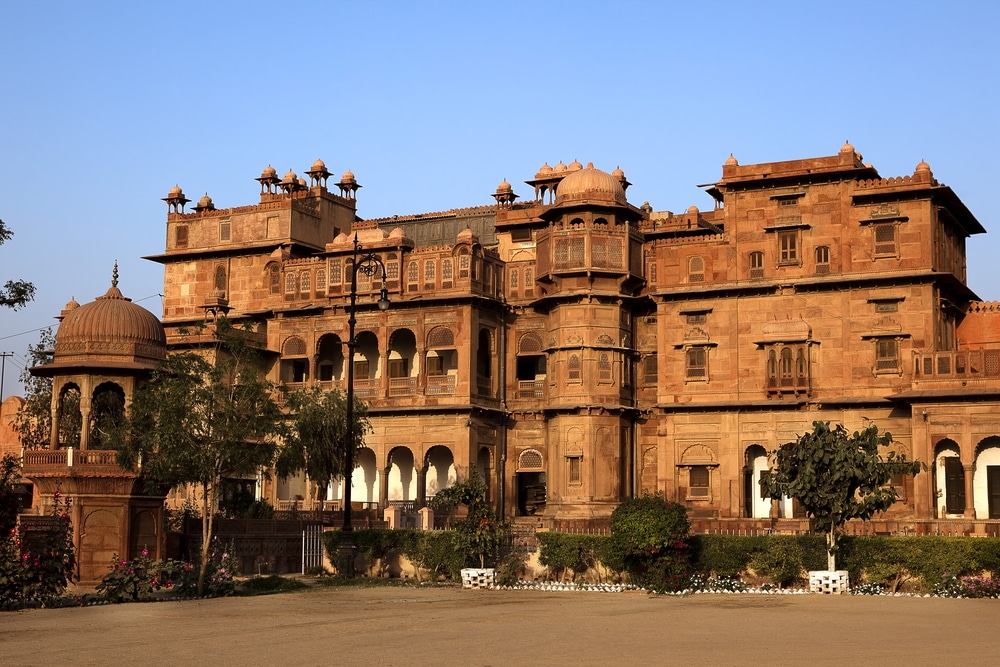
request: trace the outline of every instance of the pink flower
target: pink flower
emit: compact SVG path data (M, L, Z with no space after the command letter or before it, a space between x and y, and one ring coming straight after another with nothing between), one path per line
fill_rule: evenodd
M143 549L141 553L143 557L145 557L149 555L149 553L147 549Z

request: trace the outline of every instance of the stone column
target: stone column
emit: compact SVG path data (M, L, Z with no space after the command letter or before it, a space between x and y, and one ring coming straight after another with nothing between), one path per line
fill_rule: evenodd
M389 475L392 467L390 462L390 465L386 466L383 470L380 481L380 488L379 503L380 507L388 507L389 498L388 500Z
M976 519L974 491L974 464L963 464L966 505L964 513L964 518L969 519Z
M426 506L426 484L427 472L430 465L425 465L417 468L417 489L416 504L417 508L422 508Z

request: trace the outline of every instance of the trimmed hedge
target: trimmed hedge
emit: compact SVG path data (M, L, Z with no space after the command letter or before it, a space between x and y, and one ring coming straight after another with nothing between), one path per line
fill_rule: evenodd
M849 572L852 582L878 583L892 591L909 581L930 592L941 581L950 577L983 573L1000 573L1000 538L924 537L858 537L844 536L839 539L838 563ZM691 569L705 576L732 577L754 573L784 587L803 582L806 571L824 569L826 565L825 537L820 535L776 535L762 536L694 535L689 538ZM584 543L589 554L607 555L611 537L585 536L556 533L539 533L540 561L558 575L565 567L579 573L572 563L582 564L581 551ZM585 569L595 566L588 562Z
M1000 538L926 537L843 537L839 540L838 563L849 572L852 583L878 583L893 591L904 585L912 585L929 592L945 578L983 573L1000 573ZM695 535L688 538L691 570L704 576L733 577L754 573L784 587L802 582L807 570L820 570L826 567L825 537L820 535L777 535L761 536ZM388 530L355 530L354 535L359 552L364 554L369 564L381 564L380 576L385 576L394 556L404 555L417 566L431 572L431 577L459 579L463 563L453 544L452 531ZM616 561L611 537L550 532L536 533L540 548L539 562L548 568L553 578L564 578L570 570L576 577L600 565ZM325 547L335 563L340 531L327 531L323 536Z

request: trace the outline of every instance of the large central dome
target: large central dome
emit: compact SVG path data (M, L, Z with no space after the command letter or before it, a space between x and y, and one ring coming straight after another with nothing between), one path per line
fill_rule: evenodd
M610 204L623 206L627 205L627 201L624 188L620 180L611 174L595 168L590 162L586 168L571 172L558 183L556 194L556 206L561 206L582 203Z

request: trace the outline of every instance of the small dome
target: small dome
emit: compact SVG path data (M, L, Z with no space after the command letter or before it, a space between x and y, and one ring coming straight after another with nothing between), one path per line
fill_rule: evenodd
M576 160L575 160L567 166L570 171L575 171L579 170L583 168L582 164Z
M341 182L348 183L355 181L355 176L352 171L348 170L342 175Z
M687 213L693 215L697 215L699 212L699 208L696 206L692 205L687 209Z
M567 168L565 164L561 161L554 167L554 172L560 173L563 172L567 171Z
M854 147L849 142L845 142L845 143L841 148L839 152L843 154L844 153L854 153L855 151Z
M929 165L926 161L922 160L915 168L915 173L929 173L931 170Z
M299 180L296 173L290 170L289 170L284 176L282 180L283 183L295 183Z
M559 184L557 191L556 205L563 205L582 202L591 202L620 205L626 205L627 201L624 189L619 179L590 165L585 169L581 168L568 174Z
M738 162L737 160L732 153L731 153L728 159L725 161L724 166L738 166Z
M317 159L313 164L310 171L322 171L326 169L326 166L322 159Z
M625 180L625 175L623 171L619 167L615 167L617 168L610 174L614 177L620 180Z
M260 178L265 179L272 178L276 178L276 170L269 164L262 172Z
M298 185L304 188L308 186L307 185L305 178L299 178L297 182L298 182Z
M55 363L82 363L86 357L88 365L119 367L138 364L149 367L166 357L166 339L163 326L154 314L123 296L117 285L117 274L107 292L93 301L81 306L74 299L69 302L55 336Z
M213 202L210 196L206 193L205 195L200 198L197 204L198 208L213 208Z
M71 299L65 306L64 311L71 311L81 306L75 299L75 297L71 297Z
M183 193L179 185L175 185L175 186L171 188L168 194L168 198L176 198L183 197Z
M504 179L497 187L497 193L508 193L512 192L512 188L511 184Z
M538 174L550 174L553 172L553 168L546 162L543 166L538 169Z

